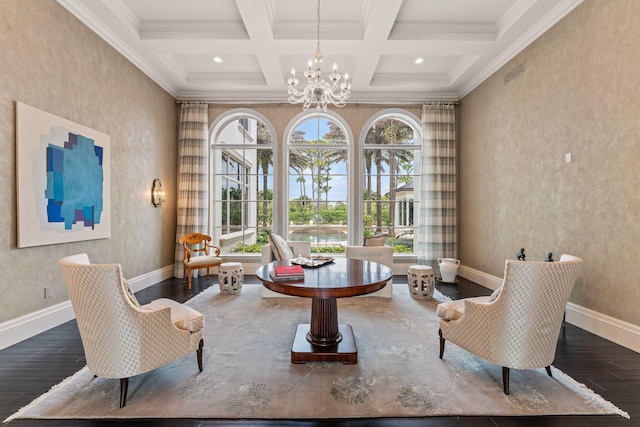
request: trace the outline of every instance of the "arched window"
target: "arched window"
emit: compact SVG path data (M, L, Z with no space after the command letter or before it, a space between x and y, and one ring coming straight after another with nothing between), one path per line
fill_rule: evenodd
M261 245L267 242L266 232L272 228L273 210L274 143L275 131L269 122L260 114L247 109L236 109L228 112L213 122L211 126L211 176L210 184L211 188L210 230L215 243L220 246L223 253L231 253L258 252Z
M288 162L288 239L299 241L311 241L313 252L342 252L348 238L349 198L349 155L351 135L345 123L334 112L316 112L302 113L293 120L287 132Z
M419 120L414 115L399 109L389 109L380 112L372 117L365 126L361 141L362 153L361 157L362 183L363 235L367 236L384 234L388 235L387 244L394 246L394 252L404 252L413 253L416 247L418 227L420 156L421 141Z

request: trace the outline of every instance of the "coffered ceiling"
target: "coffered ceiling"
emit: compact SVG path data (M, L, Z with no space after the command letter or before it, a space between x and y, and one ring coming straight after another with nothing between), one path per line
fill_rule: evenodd
M322 70L326 75L336 62L340 73L348 72L352 83L352 102L403 103L439 99L460 99L578 5L583 0L321 0L320 48L324 55ZM302 73L315 52L317 31L316 0L57 0L63 6L176 98L226 102L287 102L287 80L293 67L302 83ZM416 58L422 58L423 62L416 65Z

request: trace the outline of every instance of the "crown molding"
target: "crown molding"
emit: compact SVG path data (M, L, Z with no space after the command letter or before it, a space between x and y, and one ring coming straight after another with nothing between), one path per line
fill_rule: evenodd
M79 0L57 0L57 2L121 54L172 96L176 97L177 93L177 89L170 81L165 78L136 53L134 49L106 26ZM121 18L126 22L131 23L129 17ZM109 10L115 11L113 7Z

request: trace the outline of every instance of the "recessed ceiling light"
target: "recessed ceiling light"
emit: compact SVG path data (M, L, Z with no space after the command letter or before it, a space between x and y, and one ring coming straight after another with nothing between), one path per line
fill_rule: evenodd
M217 56L213 58L213 61L216 63L222 63L223 61L221 57Z
M421 57L417 57L419 58L416 58L414 62L416 63L414 64L419 64L423 63L424 59Z

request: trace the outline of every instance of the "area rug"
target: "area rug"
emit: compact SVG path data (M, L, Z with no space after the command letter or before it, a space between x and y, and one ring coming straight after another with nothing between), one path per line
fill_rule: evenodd
M616 414L629 418L626 413L554 367L551 379L543 369L527 371L511 370L511 395L503 394L501 367L485 362L449 342L443 360L439 359L438 323L435 306L448 298L436 292L433 300L416 300L411 298L406 285L395 284L392 299L372 297L338 299L339 322L353 326L358 352L358 363L354 365L324 362L295 365L290 363L290 351L297 323L309 323L311 300L304 298L262 298L260 285L245 285L238 296L221 294L215 285L186 303L206 315L204 361L204 372L198 373L195 353L156 370L131 378L126 408L118 406L119 380L95 378L85 367L9 418L85 419L98 418L246 418L275 419L455 416L565 415L574 414Z

